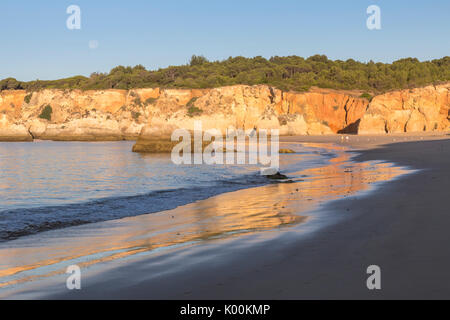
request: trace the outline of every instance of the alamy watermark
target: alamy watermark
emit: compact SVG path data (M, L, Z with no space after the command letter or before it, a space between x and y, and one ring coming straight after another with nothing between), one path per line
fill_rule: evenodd
M366 285L369 290L380 290L381 288L381 268L376 265L372 265L367 268L367 272L370 276L367 278Z
M70 274L66 281L66 285L67 289L72 290L77 289L75 290L80 290L81 288L81 270L79 266L77 265L71 265L67 267L66 272L66 273Z
M369 16L366 21L366 25L369 30L381 30L381 10L379 6L375 5L372 5L367 8L366 12Z
M66 25L69 30L80 30L81 28L81 8L77 5L71 5L66 9L66 13L70 15L69 16L66 21Z
M219 164L247 164L254 165L259 164L274 170L261 170L262 174L269 174L279 168L279 129L253 129L249 130L239 129L229 129L223 134L221 130L216 129L202 130L202 121L194 121L194 130L180 129L174 130L171 136L171 141L180 142L173 147L171 154L171 158L173 163L178 165L183 164L205 164L210 165Z

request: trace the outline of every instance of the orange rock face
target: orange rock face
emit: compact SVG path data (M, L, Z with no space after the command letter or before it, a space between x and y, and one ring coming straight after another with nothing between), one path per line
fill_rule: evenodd
M449 115L450 109L450 84L445 84L441 85L397 91L388 93L374 97L367 110L361 120L358 133L363 134L382 134L387 133L420 132L445 131L450 129Z
M228 129L278 129L281 135L313 135L343 133L354 133L367 134L433 131L449 130L449 84L444 85L391 92L374 97L370 105L368 100L359 98L360 93L322 89L313 89L305 93L286 92L264 85L250 86L240 85L208 89L167 89L153 88L126 90L45 90L30 93L22 90L0 92L0 140L27 140L33 138L59 140L106 140L139 139L138 145L147 140L161 139L161 133L180 128L193 129L195 121L201 120L204 130L218 129L224 132ZM42 117L43 109L51 107L51 116L47 120Z
M24 99L27 94L25 90L5 90L0 92L0 114L7 114L8 118L15 119L20 117L21 113L21 109Z
M299 114L303 114L307 122L319 122L324 124L330 128L333 133L344 132L353 132L357 129L351 129L363 115L368 105L368 101L364 99L353 97L347 94L332 91L326 92L318 93L285 93L282 102L283 105L282 110L289 114L295 113Z
M342 93L329 90L301 93L284 92L264 85L254 86L238 85L199 91L193 94L193 90L163 90L148 120L148 124L142 132L133 150L143 152L157 152L163 149L155 140L166 139L170 150L170 132L177 128L183 128L189 130L194 130L194 121L201 121L204 130L213 129L218 129L224 134L227 130L278 129L281 135L308 134L313 135L330 134L347 131L356 132L356 125L366 109L368 104L367 100L358 98L346 93ZM165 138L161 136L161 132L167 132ZM197 112L191 114L192 109Z

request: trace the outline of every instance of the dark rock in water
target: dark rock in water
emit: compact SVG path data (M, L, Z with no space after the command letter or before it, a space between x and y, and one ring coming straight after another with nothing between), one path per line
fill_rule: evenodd
M269 175L265 176L269 179L280 180L284 180L289 178L287 176L282 174L279 172L276 173L271 175Z

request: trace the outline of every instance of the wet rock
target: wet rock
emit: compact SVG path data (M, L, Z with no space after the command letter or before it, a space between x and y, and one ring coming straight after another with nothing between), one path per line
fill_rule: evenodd
M266 175L266 176L268 179L279 180L285 180L289 178L285 175L280 173L281 172L277 172L274 174L270 175Z

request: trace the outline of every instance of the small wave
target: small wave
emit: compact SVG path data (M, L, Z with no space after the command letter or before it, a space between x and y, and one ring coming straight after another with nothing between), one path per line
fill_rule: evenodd
M127 217L158 212L173 209L179 206L205 199L223 193L270 183L265 177L255 173L251 175L245 175L237 179L228 179L215 182L205 186L194 186L190 188L185 188L158 190L139 195L98 199L82 203L32 208L25 208L0 211L0 241L7 241L28 235L50 230L90 223L117 219Z

